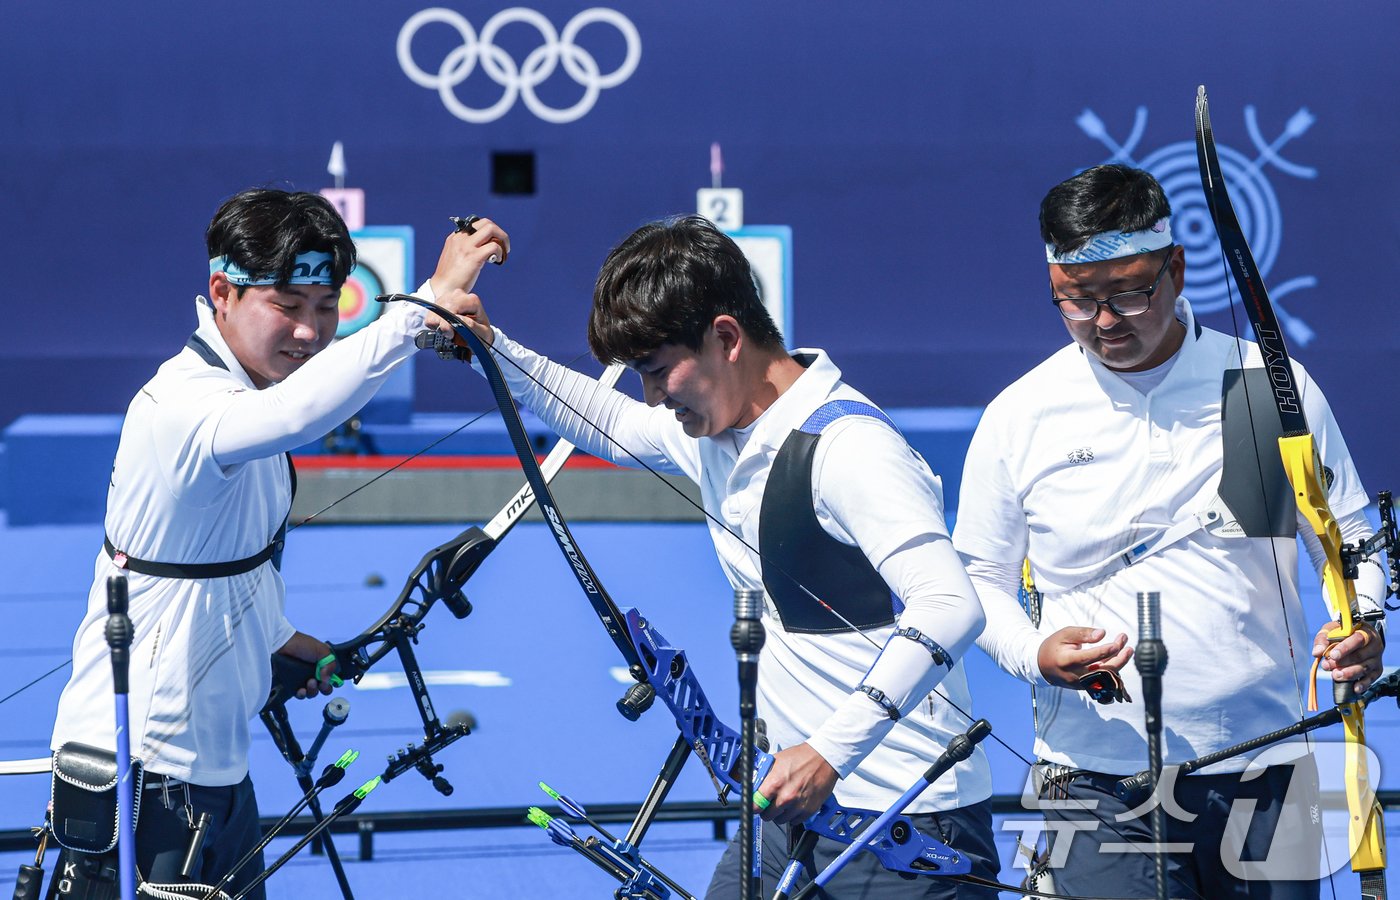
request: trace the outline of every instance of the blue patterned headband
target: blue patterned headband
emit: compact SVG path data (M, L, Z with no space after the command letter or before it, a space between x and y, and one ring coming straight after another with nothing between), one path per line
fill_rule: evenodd
M1081 248L1061 255L1056 253L1053 244L1046 244L1047 262L1052 264L1073 265L1097 262L1151 252L1171 245L1173 241L1169 217L1163 217L1146 229L1136 232L1106 232L1095 235Z
M317 250L297 255L287 284L333 286L333 257L328 253ZM279 283L275 272L256 277L224 255L209 260L211 275L222 271L232 284L240 286L270 286Z

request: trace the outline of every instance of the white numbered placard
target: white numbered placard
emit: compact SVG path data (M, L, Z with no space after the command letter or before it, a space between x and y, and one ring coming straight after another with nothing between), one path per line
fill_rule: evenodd
M697 213L713 222L720 230L728 232L737 231L743 227L743 191L737 188L702 188L697 191Z

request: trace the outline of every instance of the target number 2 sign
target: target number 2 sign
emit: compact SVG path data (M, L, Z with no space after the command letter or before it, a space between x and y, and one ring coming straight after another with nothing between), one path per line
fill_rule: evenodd
M713 222L716 227L725 232L737 231L743 227L743 191L737 188L706 188L697 190L697 213Z

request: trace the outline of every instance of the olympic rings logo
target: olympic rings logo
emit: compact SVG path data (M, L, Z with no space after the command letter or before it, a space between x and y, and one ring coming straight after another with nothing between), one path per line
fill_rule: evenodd
M544 14L522 7L507 8L491 17L478 34L466 18L451 9L428 8L415 14L401 27L396 46L399 65L410 80L423 87L437 90L448 111L463 121L479 125L497 120L513 106L518 96L539 119L558 124L576 121L592 109L602 89L618 86L633 74L641 57L641 37L632 22L618 11L593 7L576 14L559 33ZM613 25L626 42L626 58L612 73L601 74L596 58L573 42L581 30L594 22ZM412 57L412 43L420 28L437 23L456 29L463 42L447 54L435 72L424 71ZM564 71L585 90L582 97L573 105L560 110L541 101L534 89L552 75L561 63ZM528 24L538 31L544 43L530 52L519 66L509 53L494 44L494 40L502 26L514 23ZM461 102L454 89L474 73L478 65L485 74L504 89L501 98L486 108L474 108Z

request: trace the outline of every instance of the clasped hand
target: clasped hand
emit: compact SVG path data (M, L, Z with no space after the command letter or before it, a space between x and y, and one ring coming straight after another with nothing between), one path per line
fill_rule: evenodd
M322 641L298 630L277 652L288 657L308 663L314 666L321 660L333 654L330 646ZM298 688L296 695L298 699L330 694L334 686L331 679L339 666L333 661L323 666L319 673L319 680L315 677L308 679L305 685Z
M775 754L773 763L762 783L756 786L756 791L769 801L769 806L758 814L763 820L780 824L787 824L805 821L818 811L832 792L839 777L835 769L818 753L804 742Z
M1384 647L1379 635L1370 625L1358 622L1352 634L1343 640L1333 644L1328 639L1328 632L1341 626L1335 621L1323 626L1316 635L1312 653L1312 657L1321 659L1320 669L1331 672L1334 682L1356 682L1356 690L1361 693L1383 673L1382 655Z

